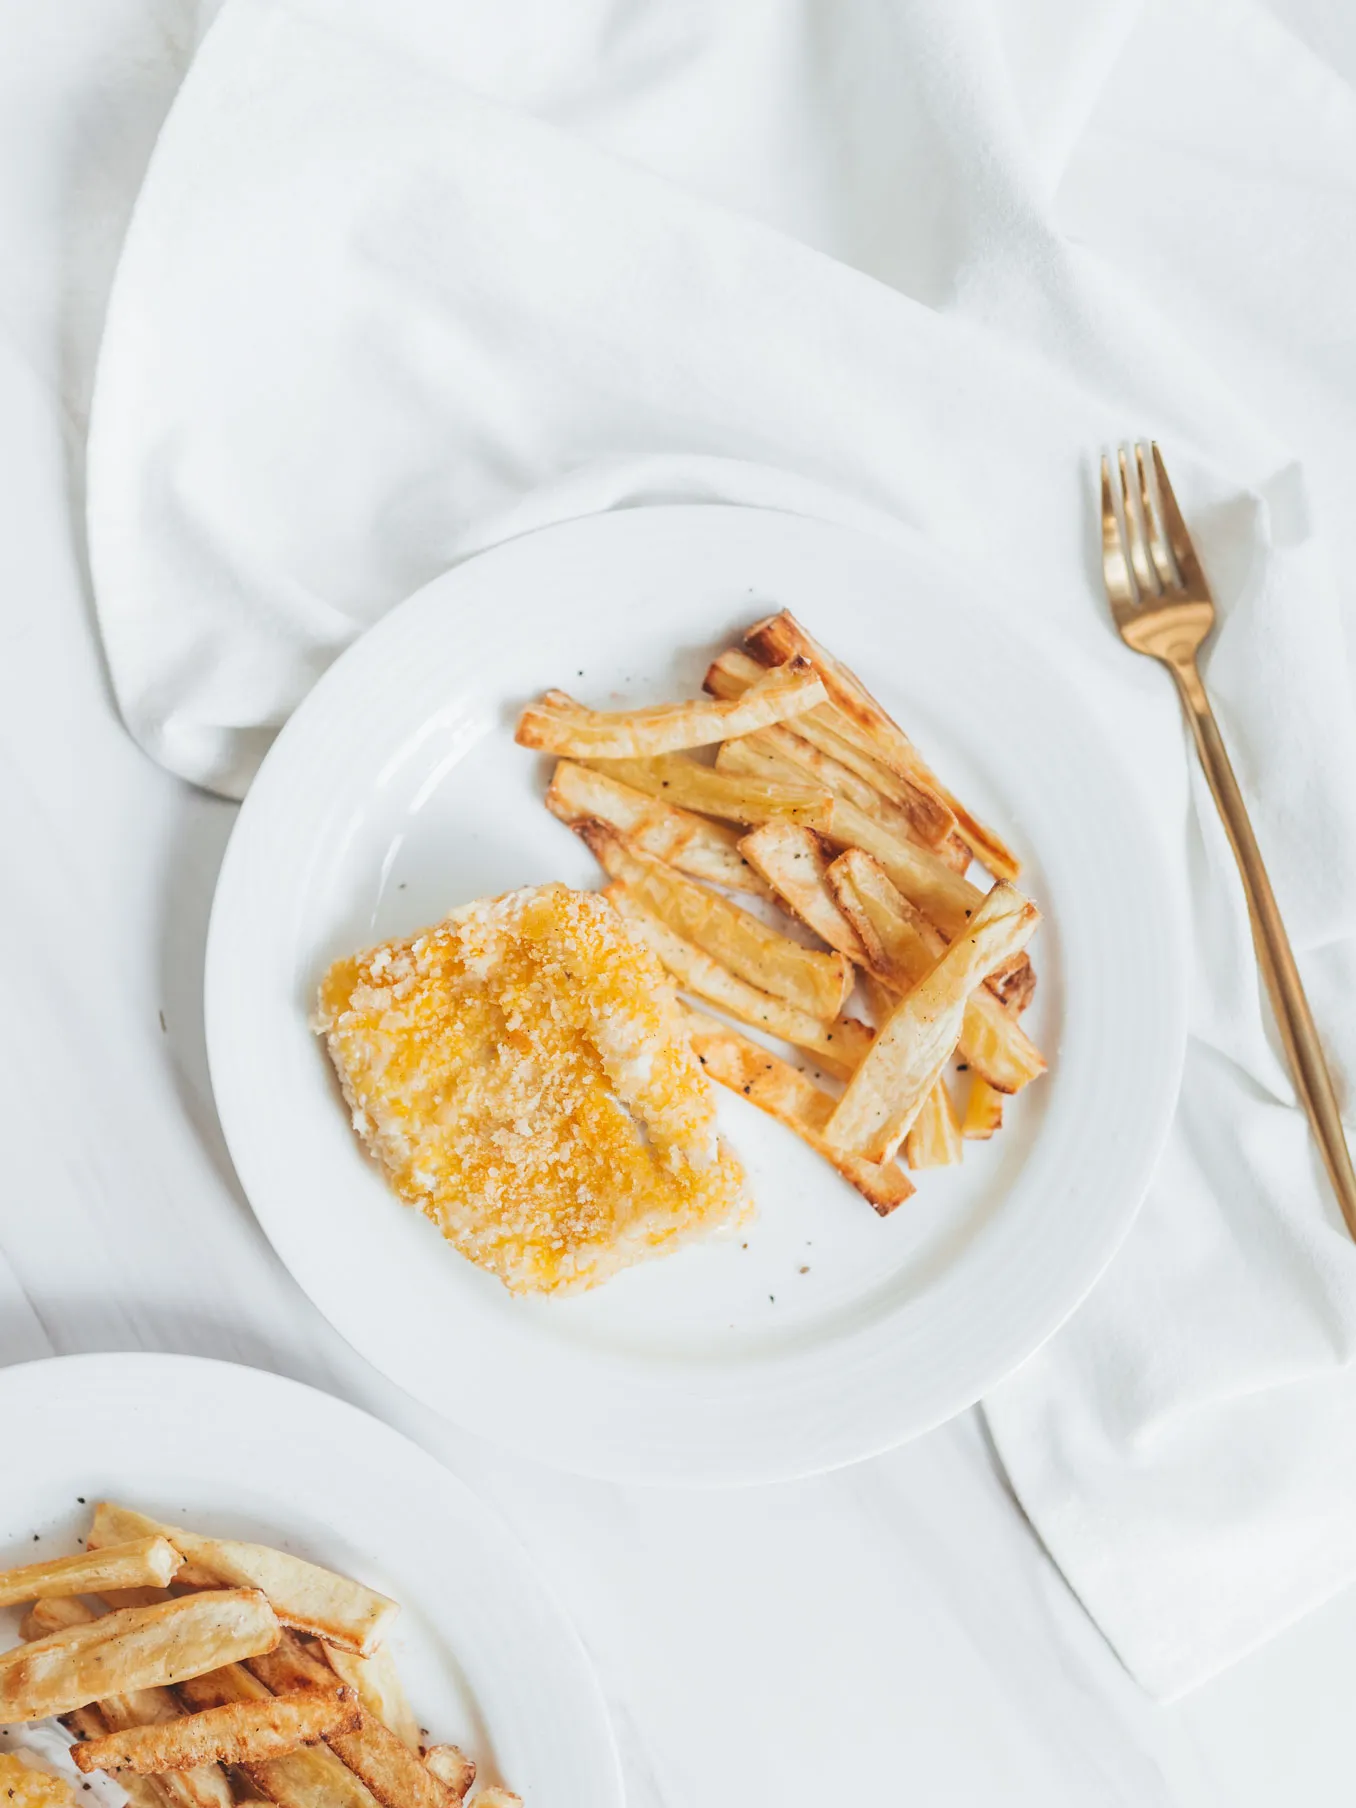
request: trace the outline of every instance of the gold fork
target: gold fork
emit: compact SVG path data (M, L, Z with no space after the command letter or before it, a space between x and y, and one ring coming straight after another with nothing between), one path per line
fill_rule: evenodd
M1214 625L1214 604L1156 444L1150 447L1158 496L1153 500L1142 445L1133 448L1137 482L1132 482L1126 448L1118 449L1119 484L1107 455L1100 461L1104 576L1113 615L1122 638L1134 651L1160 659L1172 673L1208 780L1235 855L1248 903L1256 950L1292 1073L1348 1228L1356 1239L1356 1181L1331 1078L1283 923L1229 758L1198 670L1197 652Z

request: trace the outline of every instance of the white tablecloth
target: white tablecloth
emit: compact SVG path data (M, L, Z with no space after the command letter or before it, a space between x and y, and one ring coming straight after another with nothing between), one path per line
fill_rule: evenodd
M341 1345L279 1269L237 1191L214 1123L202 1052L199 981L206 910L233 809L189 791L144 760L116 723L91 626L73 517L92 355L106 281L146 153L202 21L166 0L55 0L5 23L0 78L0 418L5 532L0 537L0 814L8 856L0 913L12 974L0 1109L6 1112L0 1244L0 1360L101 1347L183 1349L272 1367L344 1393L412 1434L497 1504L562 1593L596 1660L617 1721L633 1808L827 1799L845 1785L865 1799L1060 1804L1335 1804L1348 1798L1347 1689L1356 1659L1356 1602L1342 1599L1175 1710L1152 1710L1117 1665L1015 1511L973 1415L860 1470L784 1489L681 1499L563 1478L481 1447L413 1407ZM1318 7L1300 23L1341 67L1356 68L1356 47Z
M1356 1577L1356 1250L1331 1200L1266 1019L1236 867L1162 673L1124 653L1088 557L1096 447L1141 421L1162 438L1221 609L1205 667L1341 1088L1356 1076L1348 998L1356 961L1356 720L1341 631L1356 594L1324 543L1340 538L1356 414L1344 338L1356 271L1356 114L1348 89L1266 13L1241 1L845 0L827 12L649 0L618 33L607 1L569 14L525 0L486 10L470 0L231 0L191 68L137 203L108 317L88 449L90 563L110 670L131 732L171 771L238 796L277 727L339 650L427 575L541 523L652 500L716 499L920 530L1007 612L1058 639L1140 787L1192 928L1186 1077L1168 1145L1126 1249L1068 1327L984 1402L1002 1462L1041 1539L1132 1673L1160 1698L1195 1687Z

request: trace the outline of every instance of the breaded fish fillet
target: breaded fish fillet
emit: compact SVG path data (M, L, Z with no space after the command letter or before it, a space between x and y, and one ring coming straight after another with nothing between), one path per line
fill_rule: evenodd
M714 1102L690 1044L668 979L603 897L550 884L471 904L416 937L334 963L322 982L315 1025L325 1037L357 1130L401 1198L425 1213L464 1256L497 1274L515 1293L594 1286L625 1265L671 1252L687 1239L738 1218L744 1207L743 1175L737 1160L716 1135Z

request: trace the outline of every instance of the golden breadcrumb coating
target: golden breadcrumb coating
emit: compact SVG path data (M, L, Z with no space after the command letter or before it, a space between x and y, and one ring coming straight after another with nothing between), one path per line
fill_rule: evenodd
M420 935L336 962L322 980L315 1028L324 1034L357 1130L402 1199L424 1212L464 1256L497 1274L516 1293L593 1286L623 1266L676 1249L686 1239L739 1217L744 1204L743 1171L716 1134L715 1107L663 969L602 896L550 885L471 904Z
M0 1808L75 1808L75 1794L67 1782L50 1774L29 1767L13 1752L0 1752Z

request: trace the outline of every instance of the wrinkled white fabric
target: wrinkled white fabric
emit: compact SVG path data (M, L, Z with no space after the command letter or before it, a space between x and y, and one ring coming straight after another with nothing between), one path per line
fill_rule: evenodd
M986 1402L999 1453L1036 1528L1126 1662L1153 1692L1173 1694L1216 1670L1356 1574L1356 1253L1329 1197L1261 1004L1242 893L1165 677L1114 640L1100 589L1092 474L1102 445L1136 432L1161 440L1221 603L1207 674L1341 1084L1356 1076L1356 1031L1343 1008L1356 972L1356 740L1340 591L1324 551L1344 526L1356 434L1356 92L1249 0L747 0L504 0L492 9L457 0L227 0L161 139L114 292L90 443L92 571L109 660L129 727L155 758L202 784L241 795L273 733L336 653L407 592L471 552L550 520L651 500L716 498L831 515L877 532L907 521L976 571L1002 609L1039 615L1080 661L1194 901L1191 1037L1181 1109L1158 1177L1125 1250L1067 1327Z

